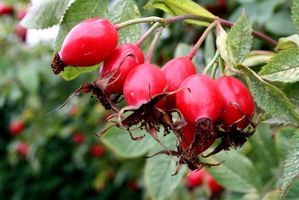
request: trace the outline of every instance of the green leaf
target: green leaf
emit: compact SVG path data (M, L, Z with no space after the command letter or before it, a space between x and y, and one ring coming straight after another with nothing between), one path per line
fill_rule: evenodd
M221 57L225 62L226 63L230 66L231 66L231 62L230 61L228 52L227 47L227 34L225 30L224 30L220 24L217 24L216 29L216 44L217 48L219 51Z
M190 0L183 0L185 1L179 0L152 0L146 4L144 8L155 8L160 9L167 13L171 15L177 16L178 15L184 15L189 14L195 15L206 18L210 20L215 18L215 16L207 10L196 3ZM209 25L209 23L205 21L197 20L188 20L188 22L189 22L205 26Z
M254 167L252 162L246 157L234 150L232 150L228 153L222 152L213 156L209 158L208 162L213 163L217 163L225 161L216 167L208 168L206 169L212 174L213 178L227 189L231 191L239 192L244 193L256 193L261 187L261 180L259 175L256 171Z
M299 30L299 0L293 0L292 3L291 9L292 17L294 25L298 32Z
M115 127L111 127L113 128L109 129L101 139L103 139L101 141L117 155L124 158L132 158L139 157L145 154L150 151L153 147L155 143L154 139L147 133L143 131L134 131L132 132L134 136L140 136L144 134L146 134L144 138L138 141L136 141L132 140L127 131Z
M279 190L275 190L270 192L269 192L264 196L262 200L278 200L279 198Z
M280 195L280 199L283 199L287 194L289 188L294 181L295 179L299 177L299 128L295 133L291 141L291 145L289 150L288 153L287 158L284 165L283 174L281 179L281 183L280 190L281 191Z
M232 64L235 65L242 63L249 53L252 45L252 28L246 16L243 14L237 21L228 34L227 39L227 47L229 58Z
M247 67L251 67L267 63L276 55L276 53L269 51L264 51L254 50L256 51L251 51L247 57L243 62L242 65L246 66Z
M157 155L148 159L145 166L144 177L145 175L145 185L149 193L153 200L162 200L169 196L176 189L180 183L186 171L187 170L185 166L181 166L178 174L174 176L171 175L175 172L176 166L176 162L177 158L166 155ZM162 142L168 146L172 149L175 147L176 140L172 133L171 135L161 138ZM161 148L160 145L156 144L154 150L151 154L158 152Z
M63 18L56 41L56 50L60 49L61 46L64 39L67 34L75 25L84 20L88 18L96 17L105 16L106 12L107 12L108 6L107 0L76 0L75 2L71 4L71 5L65 14Z
M292 184L289 190L287 196L286 194L285 200L298 200L299 194L299 178L297 178Z
M175 171L177 158L166 155L157 155L148 159L146 162L144 174L145 181L145 185L149 193L153 200L162 200L166 198L171 195L174 190L178 187L187 169L184 165L180 167L180 171L177 175L173 176L172 175ZM176 148L176 139L174 134L170 134L165 137L160 137L161 142L166 145L168 149L172 149ZM161 150L161 145L156 142L156 143L149 155L153 155Z
M72 0L42 0L44 1L39 1L34 3L24 18L21 22L22 25L28 28L37 29L41 29L50 27L55 25L58 24L65 13L71 1Z
M249 138L249 141L252 147L253 147L250 152L256 163L255 167L256 167L264 184L265 185L272 177L273 179L273 171L268 169L278 166L279 157L275 141L271 134L272 132L269 125L262 123L260 123L257 127L255 132L253 136Z
M287 37L280 38L276 47L275 46L275 51L279 51L286 50L292 48L299 48L299 34L295 34Z
M91 72L97 70L99 66L97 64L96 66L86 67L76 67L68 66L70 67L65 67L63 72L60 73L61 76L67 81L73 80L74 79L81 75L83 73Z
M293 49L286 50L281 52L272 58L270 62L262 68L262 69L259 73L263 79L265 79L269 81L277 81L281 82L290 83L299 81L299 48L291 48Z
M107 16L112 22L116 24L117 23L122 22L141 17L138 7L135 1L133 0L116 0L111 7ZM124 43L128 42L133 43L137 41L140 38L141 34L141 28L140 24L136 24L138 25L134 25L127 27L124 28L119 31L120 43Z
M260 108L273 117L277 118L281 124L286 124L299 125L299 116L295 109L295 107L287 96L278 88L269 83L262 80L255 72L248 68L244 66L240 65L240 67L246 74L245 78L246 78L248 86L253 96L255 101Z
M153 200L162 200L169 196L176 188L180 183L186 171L186 170L185 166L181 166L179 174L172 176L176 167L176 161L175 159L165 155L159 155L154 157L147 160L145 167L145 180L146 188L148 189L149 193Z
M281 160L285 160L287 156L288 150L290 147L290 143L295 131L296 131L296 128L287 126L282 126L284 127L280 127L275 133L275 140L277 148L278 153Z

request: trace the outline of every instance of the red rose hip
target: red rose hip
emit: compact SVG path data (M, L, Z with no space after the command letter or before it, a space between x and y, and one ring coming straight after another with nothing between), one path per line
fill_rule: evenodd
M23 121L21 120L15 120L11 121L11 122L9 126L9 131L11 135L17 135L21 133L25 128L25 125Z
M139 106L150 101L154 97L164 92L165 88L166 88L167 82L160 68L155 65L151 64L143 64L138 66L129 73L126 80L124 84L124 96L126 101L128 105L133 106Z
M98 64L109 57L112 54L116 47L118 42L118 36L116 28L107 19L99 18L92 18L81 22L72 28L70 32L67 35L63 43L60 51L55 56L52 65L53 70L56 75L61 72L65 66L69 65L73 66L82 67L90 66Z
M105 149L102 145L96 144L92 146L91 145L90 152L94 157L102 157L105 153Z
M212 196L217 196L217 194L219 194L222 190L223 192L223 188L218 182L217 183L214 179L208 172L206 172L205 179L207 185L211 192Z
M127 43L122 45L115 49L115 50L112 55L105 60L103 66L100 68L99 75L101 79L105 79L107 78L109 80L106 87L105 86L105 91L107 94L111 94L122 93L123 91L123 86L129 72L137 66L144 63L144 56L142 50L138 47L132 44Z
M17 152L20 156L25 157L26 157L29 151L29 147L27 143L25 142L20 142L17 147Z
M193 188L199 186L201 186L203 184L204 178L206 174L207 173L203 170L193 170L195 171L190 171L188 175L187 176L187 185L189 188Z
M171 60L166 63L161 69L167 81L167 90L168 92L172 92L178 89L179 89L180 84L188 77L196 73L196 69L194 65L190 59L186 57L179 57ZM175 104L176 100L175 99L175 95L172 95L167 98L165 105L166 105L168 109L175 108Z
M191 76L184 80L180 86L181 90L176 95L176 103L177 107L182 113L185 118L189 121L195 123L201 118L207 118L213 122L217 120L220 115L221 111L221 98L216 82L208 76L201 74L196 74Z
M255 110L254 106L254 102L250 92L244 84L239 80L233 77L227 76L223 76L218 79L217 82L222 100L223 110L221 115L221 119L225 127L226 128L230 128L234 123L239 122L237 128L244 129L250 122L250 121L253 116ZM243 116L245 115L247 117L238 122Z
M0 16L5 15L9 15L13 14L14 10L12 6L6 5L5 4L0 2Z

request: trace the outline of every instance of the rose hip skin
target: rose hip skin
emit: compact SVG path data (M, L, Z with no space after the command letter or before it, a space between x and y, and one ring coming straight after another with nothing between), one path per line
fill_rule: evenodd
M0 16L5 15L9 15L13 14L14 10L13 7L6 5L5 4L0 2Z
M20 142L17 147L17 152L20 156L25 157L27 156L29 149L29 148L28 144L24 142Z
M196 69L194 65L190 59L186 57L179 57L171 60L166 63L161 69L167 81L167 90L168 92L172 92L178 89L179 89L180 84L188 77L196 73ZM166 105L168 109L175 108L175 104L176 100L175 99L175 95L172 95L167 98L165 105Z
M164 92L165 88L166 88L167 82L160 68L155 65L151 64L142 64L133 69L128 75L126 80L124 84L124 96L126 101L129 106L139 106L150 101L153 97L160 94Z
M220 193L223 189L223 188L220 184L216 182L212 176L207 172L206 171L205 180L206 182L209 189L210 189L212 196L214 196Z
M193 170L195 171L190 171L188 175L187 176L187 185L189 188L193 188L199 186L201 186L203 183L204 177L206 174L207 173L203 170Z
M11 135L17 135L19 134L24 130L25 126L24 122L20 120L14 120L10 123L9 127L9 131Z
M83 143L85 139L84 134L80 133L82 132L78 132L74 134L72 138L72 141L76 144L82 144Z
M137 66L144 63L144 56L142 50L136 46L132 44L124 44L115 49L115 50L112 55L107 58L104 62L103 66L100 69L99 74L101 79L110 78L109 82L106 88L105 87L105 91L107 94L111 94L122 93L123 91L123 86L129 72Z
M90 153L95 157L102 157L105 153L105 149L102 145L96 144L97 145L93 145L90 149Z
M62 47L59 53L60 58L65 65L80 66L82 67L95 65L101 62L111 55L115 49L117 45L118 41L118 36L116 28L108 20L101 18L92 18L84 21L80 23L73 27L66 37L62 45Z
M16 17L18 21L20 21L26 16L27 12L26 10L19 10L17 13Z
M196 74L191 76L184 80L180 86L181 90L176 95L176 104L177 108L181 111L186 120L195 123L202 118L207 118L213 122L217 120L220 115L221 111L221 99L216 82L208 76L201 74Z
M248 119L244 119L238 123L238 128L243 129L248 125L255 111L253 99L249 91L245 85L239 80L233 77L227 76L223 76L218 79L217 82L219 88L220 94L222 97L222 104L223 108L221 115L221 119L226 129L230 127L245 115L249 118Z

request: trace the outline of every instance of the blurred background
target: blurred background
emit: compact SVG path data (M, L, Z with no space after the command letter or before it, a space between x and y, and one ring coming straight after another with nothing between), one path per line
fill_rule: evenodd
M84 82L91 82L97 78L97 73L87 73L72 81L66 81L52 73L50 65L54 52L54 42L57 32L57 27L46 30L28 30L20 25L19 21L25 16L31 1L21 0L0 0L0 156L0 199L11 199L15 200L30 199L150 199L144 187L143 171L145 158L126 159L116 154L104 145L96 135L105 125L104 119L108 114L91 95L74 96L60 111L52 112L66 100L70 94L74 91ZM289 14L290 1L286 0L196 0L215 14L233 21L245 10L255 29L262 31L275 38L291 35L295 33ZM179 43L193 44L201 34L202 29L184 25L184 35L182 35L182 24L179 23L170 27L159 44L154 59L157 64L163 64L172 57L174 52L168 49L175 49ZM180 187L177 199L198 199L190 189L184 180ZM229 199L228 195L213 196L206 188L199 188L196 193L200 193L202 198ZM157 15L162 17L162 12L141 9L147 1L143 0L136 0L143 16ZM203 57L209 55L210 49L207 47L198 53L196 60L199 70L205 65ZM280 131L285 131L285 137L281 139L287 144L288 134L292 133L294 129L287 127L279 130L273 130L272 135ZM255 40L254 47L267 50L272 48L261 41Z

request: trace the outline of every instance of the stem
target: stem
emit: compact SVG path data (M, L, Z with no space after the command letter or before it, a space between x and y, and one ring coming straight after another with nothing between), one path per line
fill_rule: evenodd
M197 42L193 47L187 56L191 61L194 56L196 52L200 47L203 41L204 41L208 34L216 25L218 23L217 20L214 20L213 23L210 24L201 36Z
M263 40L271 45L276 46L278 42L272 38L258 31L254 30L253 29L252 35L262 40ZM230 28L234 25L234 23L224 19L220 18L218 18L219 23Z
M115 23L115 28L118 30L131 25L142 23L153 23L158 22L162 23L165 19L159 17L151 16L153 17L139 18L130 20L116 24Z
M164 27L162 27L158 29L152 42L150 46L146 56L145 63L149 64L151 60L153 53L155 47L159 38L161 35L163 28Z
M218 58L219 56L220 55L218 50L217 50L213 58L212 59L205 68L202 73L204 74L208 74L207 73L214 64Z
M224 67L225 69L224 63L221 57L219 57L218 60L220 71L220 75L223 76L225 75L225 72Z
M224 19L218 17L216 18L209 18L200 16L192 15L180 15L182 16L178 16L166 18L162 18L153 16L149 17L135 19L115 24L115 28L118 30L125 27L136 24L141 23L154 23L158 22L162 24L169 24L188 19L192 19L207 22L218 21L223 25L231 28L234 24L234 23ZM262 40L263 40L271 45L276 46L278 42L272 38L258 31L254 30L253 29L252 35Z
M140 47L143 43L154 30L155 30L160 26L162 25L158 22L156 22L152 27L147 30L135 44L137 47Z
M182 16L178 16L166 18L162 18L153 16L149 17L134 19L123 22L116 24L115 23L115 28L118 30L128 26L140 23L154 23L158 22L162 24L169 24L188 19L200 20L201 21L211 22L215 19L194 15L180 15Z
M218 67L217 63L214 63L212 68L211 71L211 76L214 80Z

